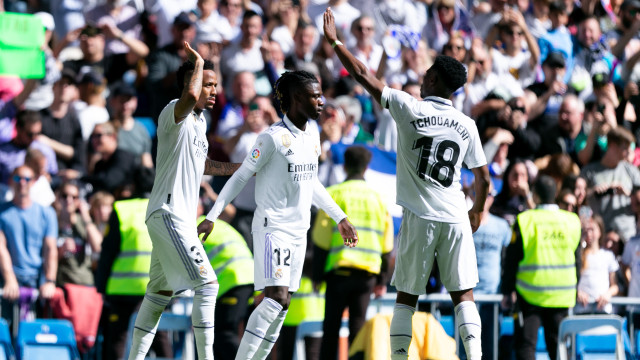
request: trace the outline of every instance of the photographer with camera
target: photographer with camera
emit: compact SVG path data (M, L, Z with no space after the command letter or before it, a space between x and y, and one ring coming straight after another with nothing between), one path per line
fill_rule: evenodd
M587 103L585 107L586 109L583 125L583 131L576 139L576 146L578 153L579 166L583 166L596 161L600 161L607 149L607 134L613 129L617 128L617 123L615 113L615 108L609 99L603 97Z

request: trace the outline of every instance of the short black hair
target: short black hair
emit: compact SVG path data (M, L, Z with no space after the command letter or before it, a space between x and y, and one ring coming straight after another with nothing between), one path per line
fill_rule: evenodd
M442 85L446 87L449 92L448 97L467 82L467 72L464 66L457 60L452 57L444 55L440 55L436 57L433 66L435 70L437 70L438 77L441 79Z
M344 165L347 176L359 174L364 173L368 166L370 162L372 157L372 153L366 148L362 146L352 146L347 148L344 154Z
M537 178L534 184L534 193L537 194L540 200L541 204L554 204L556 196L557 188L557 183L552 177L547 175L541 174Z
M283 73L274 85L276 97L280 104L281 113L286 113L289 111L291 104L291 100L292 94L306 91L315 83L319 83L318 79L312 73L302 70L290 71Z
M28 126L33 124L42 122L41 114L37 111L29 110L23 110L18 112L16 116L16 128L20 129L24 129Z
M242 18L242 22L251 18L255 16L261 17L259 16L261 15L252 10L246 10L243 15Z
M181 95L184 88L186 74L190 72L195 70L195 64L187 60L181 65L177 71L177 80L179 92ZM212 62L208 60L204 60L204 65L203 70L210 70L215 71L214 66Z

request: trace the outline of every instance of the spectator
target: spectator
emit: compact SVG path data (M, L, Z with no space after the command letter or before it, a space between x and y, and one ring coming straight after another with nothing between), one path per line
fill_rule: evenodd
M2 305L2 317L10 323L13 318L13 306L10 302L17 300L20 294L20 287L38 288L41 299L49 299L54 295L57 270L57 249L56 244L58 232L56 217L55 213L51 207L44 207L34 202L31 197L30 191L35 175L31 169L25 166L18 166L12 173L10 184L14 194L13 201L0 205L0 259L3 284Z
M530 185L535 177L531 175L527 162L521 159L515 159L509 163L509 165L505 171L503 177L503 185L501 190L496 196L490 210L491 213L508 221L511 225L515 222L517 215L526 210L532 209L536 206L533 200L533 195L530 189Z
M577 290L577 303L574 309L575 314L594 313L604 313L611 314L613 310L613 306L610 302L612 296L618 295L618 287L616 279L616 273L620 267L611 251L601 248L600 243L604 240L605 228L602 218L596 215L591 218L586 220L583 224L582 237L582 243L580 254L581 259L578 285Z
M228 43L231 39L232 29L227 19L218 12L218 0L198 0L197 5L199 12L199 16L196 22L196 42L200 43L205 38L209 39L217 43Z
M244 4L242 0L221 0L220 7L220 14L226 19L229 24L231 28L231 39L237 38L241 31L241 25L243 20L243 16L245 9Z
M441 53L444 55L450 56L461 62L466 65L467 61L467 45L465 44L465 40L460 33L456 32L451 35L446 43L442 47Z
M577 199L573 193L570 189L564 188L559 193L556 199L556 203L557 203L560 209L570 212L576 212L577 208Z
M149 52L148 46L143 42L141 37L142 27L138 11L132 6L127 4L127 2L118 0L107 0L104 4L96 6L89 10L85 15L86 21L90 24L94 24L100 28L106 37L104 55L108 57L117 54L124 54L131 53L136 55L140 58L146 57Z
M229 89L230 82L239 72L250 72L256 74L264 69L264 64L260 49L262 42L260 38L263 28L262 19L255 11L246 11L242 17L241 35L232 41L233 42L222 50L222 60L221 64L223 73L227 82L223 88Z
M497 194L492 182L487 197L481 222L479 228L473 235L476 252L476 257L479 276L479 281L474 290L474 294L498 294L500 282L502 257L503 251L509 244L511 240L511 229L509 223L505 220L490 213L489 211ZM481 337L484 357L491 357L494 352L493 340L494 330L494 320L493 305L489 304L480 304L479 312L481 317L481 323L484 325Z
M17 95L8 95L9 91L5 93L4 89L0 89L0 94L4 96L0 96L0 143L4 143L12 140L14 136L15 126L15 117L26 100L37 84L36 80L30 78L25 84L21 91L17 91ZM16 80L21 84L20 78Z
M127 151L141 159L141 165L149 168L153 167L153 160L151 154L151 147L152 145L148 130L140 121L135 120L133 116L138 106L138 101L135 88L125 83L120 83L112 91L109 103L112 111L112 121L118 133L118 147L123 150Z
M549 17L551 24L551 28L538 39L540 51L540 59L544 62L549 54L553 52L561 52L565 60L567 69L571 69L573 60L573 44L571 34L566 26L568 22L568 16L567 7L562 0L554 0L549 5ZM571 74L570 72L566 72L563 78L565 83L569 81Z
M362 105L358 99L347 95L342 95L335 99L334 103L342 109L345 116L344 124L342 130L342 137L341 142L344 144L369 144L373 142L373 135L369 133L360 125L362 117Z
M52 86L60 77L60 71L57 60L54 56L53 52L49 45L51 42L55 25L53 17L51 14L44 12L38 12L33 14L40 19L45 29L44 41L42 49L45 55L45 77L37 81L37 85L33 91L29 94L29 98L25 102L25 109L39 111L50 106L53 101L54 96Z
M632 57L640 48L640 39L637 34L640 29L640 19L638 16L640 13L640 2L636 0L624 0L620 8L619 21L614 28L606 33L606 37L608 45L611 49L611 53L617 58L624 61Z
M516 351L516 359L522 360L535 358L536 346L538 339L538 330L541 324L544 328L545 341L550 358L556 358L560 322L568 315L568 309L576 304L576 287L577 283L575 263L575 253L580 241L580 221L577 215L561 210L555 205L556 185L553 179L542 174L536 181L534 189L537 205L536 210L529 210L519 214L513 228L514 233L513 240L507 249L502 280L503 307L510 309L517 300L520 322L514 320L514 347Z
M344 169L347 177L343 183L327 188L328 192L341 208L349 211L356 227L360 229L358 249L344 246L336 224L327 214L321 211L316 218L312 232L314 247L314 288L319 288L322 279L327 283L322 345L320 352L320 359L336 359L338 354L338 340L344 309L349 308L349 343L353 342L360 329L364 324L368 305L373 293L378 298L386 293L387 278L393 245L393 222L385 204L378 192L365 182L364 175L371 160L372 152L361 146L348 147L344 154Z
M542 65L544 76L544 80L533 84L527 87L525 91L530 107L529 120L529 126L534 129L540 134L545 134L549 128L555 125L558 121L558 112L564 95L567 91L567 87L564 82L563 78L566 71L566 65L564 56L559 52L553 52L548 54Z
M242 71L233 76L231 99L225 105L214 129L216 136L216 141L220 142L224 142L235 135L244 123L249 110L249 106L252 100L256 97L255 82L256 78L252 72Z
M78 85L79 95L79 101L73 102L74 110L78 116L82 131L83 139L88 142L89 137L93 130L95 125L104 123L109 120L109 115L106 106L106 102L104 96L104 92L106 88L106 82L104 78L100 73L91 70L81 75Z
M93 271L95 269L94 264L100 254L102 245L103 235L92 220L87 202L81 195L79 186L74 182L63 182L56 191L56 201L54 205L57 214L58 226L58 263L57 284L60 288L67 283L93 286L94 282Z
M331 7L332 10L336 19L336 28L345 36L346 44L351 45L353 40L349 30L353 21L361 15L361 11L350 4L349 0L330 0L326 3L319 3L309 6L307 14L321 35L323 31L323 14L327 7ZM386 29L385 22L383 21L374 21L374 23L378 24L378 31L382 31L383 34ZM376 38L380 38L380 36L376 36Z
M27 149L32 148L40 150L47 159L47 172L51 175L55 175L58 171L56 157L54 151L49 147L37 139L41 133L42 125L40 114L34 111L24 110L17 114L16 129L16 136L10 141L0 145L0 182L7 183L12 173L18 166L23 165Z
M115 200L113 195L107 192L103 191L98 191L93 193L89 199L89 209L92 219L103 236L106 234L108 221L113 208L113 203Z
M373 72L377 72L380 61L384 53L382 46L375 41L375 24L372 17L362 15L354 20L351 26L351 33L355 39L355 46L350 50L355 57L368 67L369 70Z
M39 150L34 148L31 148L26 151L24 165L29 166L35 175L33 183L30 190L33 201L38 203L43 206L47 207L52 205L55 199L55 196L51 184L51 177L47 172L47 160L43 153Z
M147 92L154 95L149 97L150 115L156 122L160 113L169 101L179 97L178 86L176 79L176 72L181 64L187 59L183 43L186 42L190 43L194 41L196 33L195 23L189 14L184 12L175 17L171 30L173 41L150 54L147 62L149 69L146 86Z
M497 42L501 47L495 47L491 49L491 53L493 66L492 71L501 78L512 76L522 88L529 86L535 81L535 74L540 56L539 48L536 40L528 29L523 16L517 11L509 10L503 15L503 19L492 28L484 42L489 46L495 46ZM527 43L525 48L523 43Z
M74 73L67 69L62 71L62 75L60 79L54 83L53 88L54 97L53 102L49 108L41 110L40 114L42 121L42 133L37 139L50 146L56 154L58 170L73 169L82 173L86 173L86 143L83 138L81 126L76 112L72 109L71 105L78 95Z
M579 138L582 131L583 119L585 112L585 107L583 102L576 95L568 94L563 99L559 110L558 123L550 127L541 138L541 145L539 150L535 156L539 157L561 153L568 154L574 162L583 164L579 161L581 148Z
M579 150L578 156L579 164L584 166L590 163L600 161L606 152L607 146L607 134L613 129L617 127L614 107L606 98L587 104L587 110L584 117L584 123L583 127L584 131L580 133L576 140L576 149Z
M485 40L491 28L500 21L503 17L503 15L507 9L507 0L489 0L488 2L490 6L490 11L486 12L476 12L472 17L471 21L477 31L477 36Z
M279 1L271 4L277 8L276 11L272 16L266 26L268 37L279 44L282 51L286 56L293 54L294 48L294 37L301 20L299 0L295 5L293 1Z
M522 14L526 13L525 17L526 21L525 24L537 42L551 27L550 14L550 4L552 0L532 0L529 9L523 9Z
M575 175L569 175L563 179L562 186L561 188L571 190L575 197L576 201L575 211L580 211L581 207L586 206L585 202L586 200L587 186L585 178Z
M422 32L422 37L428 41L429 48L436 53L441 53L446 45L452 37L456 36L462 39L465 47L470 46L471 41L476 35L475 28L471 22L471 18L466 8L455 0L441 0L433 2L430 8L427 25Z
M640 170L627 161L630 151L629 147L635 140L632 134L625 129L618 127L607 134L607 149L602 159L598 162L589 164L582 168L581 176L586 179L588 188L588 202L594 214L601 216L606 224L612 229L618 231L625 242L636 234L636 225L634 217L631 213L630 200L631 191L635 187L640 186Z

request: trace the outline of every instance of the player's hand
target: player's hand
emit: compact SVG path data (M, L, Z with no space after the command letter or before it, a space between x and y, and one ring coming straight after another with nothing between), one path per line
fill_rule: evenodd
M482 213L469 210L468 214L472 230L474 234L477 230L480 224L482 217Z
M323 16L323 21L324 23L323 28L325 37L330 44L333 44L337 40L337 36L334 17L330 7L328 7Z
M373 293L376 299L381 297L385 295L387 292L387 286L385 285L375 285L374 288Z
M355 247L358 242L358 237L356 229L349 221L348 218L343 218L338 225L338 229L344 241L344 246Z
M192 48L191 47L187 41L184 41L184 47L187 57L188 61L189 61L194 64L199 61L203 61L203 59L197 51Z
M207 239L209 235L212 231L214 227L214 223L207 219L205 219L199 225L198 224L197 231L199 238L201 234L204 234L201 240L204 243Z

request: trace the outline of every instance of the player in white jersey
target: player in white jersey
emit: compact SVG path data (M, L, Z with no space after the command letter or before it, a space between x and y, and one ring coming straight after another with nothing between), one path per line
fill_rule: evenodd
M256 174L256 209L252 225L255 266L255 290L264 290L265 297L250 316L236 359L266 359L277 339L289 305L292 293L299 289L306 247L307 232L310 226L310 213L312 202L326 212L337 224L346 245L353 247L357 244L357 232L345 214L330 196L317 177L318 163L321 147L317 128L308 124L308 118L317 119L322 109L323 104L321 88L315 76L305 71L285 72L276 83L276 94L280 101L284 119L259 135L253 148L239 169L229 180L220 193L214 206L201 225L211 227L223 209L244 187L249 178Z
M230 175L238 168L238 164L220 163L207 158L208 144L206 136L206 124L202 112L205 108L212 108L215 102L217 79L211 62L205 60L185 42L185 50L188 60L178 69L177 78L181 92L180 98L169 103L158 117L158 147L156 175L146 214L146 223L153 246L150 270L150 280L135 323L129 360L143 360L153 340L162 312L174 294L189 289L194 289L192 320L197 347L198 359L213 359L213 331L215 303L219 284L198 236L196 213L200 185L203 175Z
M439 55L424 76L421 90L422 102L403 92L386 87L337 40L333 16L330 8L324 13L324 34L348 72L385 108L389 109L398 129L397 186L397 203L404 208L402 224L399 236L396 264L392 282L398 290L390 332L392 359L408 359L412 330L412 318L419 295L424 293L433 262L437 258L442 280L455 305L456 321L468 358L473 360L482 358L480 317L474 303L472 288L476 286L478 279L475 251L472 234L479 227L490 179L477 128L473 120L453 108L450 99L452 93L466 83L466 71L462 64L450 57ZM468 212L460 181L460 170L463 163L475 174L475 203Z

